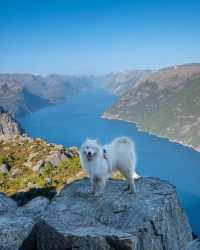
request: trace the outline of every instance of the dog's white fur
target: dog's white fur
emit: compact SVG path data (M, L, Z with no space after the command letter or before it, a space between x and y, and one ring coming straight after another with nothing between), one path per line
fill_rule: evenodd
M115 171L120 171L128 181L128 189L130 189L130 193L135 192L135 188L134 179L137 176L135 172L136 162L136 155L134 142L130 138L126 137L118 137L109 144L102 146L98 140L90 139L87 138L81 147L79 152L81 165L90 179L92 187L92 193L102 193L104 189L107 179L112 176Z

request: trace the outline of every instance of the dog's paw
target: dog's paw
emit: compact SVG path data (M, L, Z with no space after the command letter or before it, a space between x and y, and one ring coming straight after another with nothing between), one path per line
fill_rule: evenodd
M125 187L124 186L123 191L129 191L130 189L130 185L129 185Z
M97 191L91 190L92 189L88 190L88 194L94 196L94 197L98 197L102 195L102 193Z
M133 189L130 188L130 185L126 186L123 190L124 191L128 191L128 194L136 194L136 192L135 188Z
M103 196L103 192L98 192L94 193L94 196L98 198L98 197L102 197Z
M129 195L130 194L136 195L136 189L134 184L134 187L130 188L128 191Z
M132 190L130 190L129 189L128 194L136 195L136 191Z
M94 195L95 193L95 191L91 189L89 189L87 193L90 195Z
M88 192L86 192L78 190L75 194L76 196L84 198L88 198L88 194L89 196Z

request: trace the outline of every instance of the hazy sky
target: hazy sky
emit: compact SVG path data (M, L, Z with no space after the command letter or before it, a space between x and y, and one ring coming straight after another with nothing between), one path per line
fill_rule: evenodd
M159 68L173 64L179 64L191 62L200 62L200 0L194 0L75 0L33 0L0 0L0 72L28 72L44 74L52 73L71 74L99 74L107 72L129 69Z

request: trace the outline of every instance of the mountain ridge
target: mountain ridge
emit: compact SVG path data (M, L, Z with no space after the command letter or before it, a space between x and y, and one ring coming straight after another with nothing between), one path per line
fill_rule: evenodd
M119 100L103 114L104 118L120 119L136 123L139 129L149 133L175 141L193 148L200 151L200 135L197 128L200 126L199 90L200 72L200 63L190 63L192 64L175 65L157 70L132 70L112 73L100 76L88 75L90 76L81 76L61 75L53 74L45 76L26 74L0 74L0 106L2 106L16 117L35 111L46 106L55 104L81 92L93 88L106 90L115 95L119 96Z
M68 98L74 95L92 87L84 78L75 77L71 76L66 76L52 75L43 77L38 75L26 74L0 74L0 105L6 110L16 117L24 115L37 110L46 106L51 105Z

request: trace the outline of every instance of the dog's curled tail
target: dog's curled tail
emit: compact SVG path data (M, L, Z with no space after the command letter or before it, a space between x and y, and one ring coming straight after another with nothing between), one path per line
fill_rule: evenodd
M136 167L137 160L136 153L135 144L133 140L130 138L126 136L124 136L116 138L113 142L119 145L120 148L120 145L124 147L127 153L127 151L130 152L130 150L132 154L134 159L134 170Z
M119 143L126 144L134 145L134 143L132 139L128 137L124 136L123 137L119 137L115 139L115 142Z
M135 179L139 179L141 176L135 172L133 178Z

